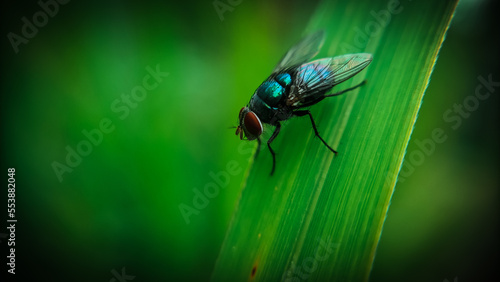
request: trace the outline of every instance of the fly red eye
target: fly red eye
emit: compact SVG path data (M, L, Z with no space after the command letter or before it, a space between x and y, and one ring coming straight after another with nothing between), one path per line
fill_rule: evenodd
M244 120L244 124L247 131L254 136L257 137L262 133L262 125L260 121L256 115L252 112L250 111L245 115Z

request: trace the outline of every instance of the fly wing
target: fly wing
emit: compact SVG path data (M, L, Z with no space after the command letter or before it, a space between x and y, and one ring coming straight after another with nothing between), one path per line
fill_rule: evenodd
M336 85L352 77L369 65L372 60L372 55L367 53L361 53L357 54L351 54L328 58L319 59L300 66L295 74L294 84L294 88L291 92L288 99L288 105L294 105L309 104L313 101L320 98L330 89Z
M273 73L276 73L283 69L291 67L300 65L304 63L312 58L318 53L322 46L324 41L324 31L321 30L316 32L305 37L288 51L280 61L273 71Z

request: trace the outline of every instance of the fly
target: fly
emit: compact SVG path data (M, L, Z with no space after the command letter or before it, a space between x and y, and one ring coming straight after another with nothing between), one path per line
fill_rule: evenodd
M323 143L326 147L336 155L337 151L330 147L320 135L310 111L302 108L311 106L326 98L340 95L361 86L364 82L355 86L333 94L326 94L336 85L352 77L369 65L373 58L371 54L365 53L350 54L319 59L309 62L319 51L324 41L324 31L319 31L305 37L289 50L274 69L272 73L257 89L246 106L239 111L239 124L236 130L236 135L239 135L241 140L258 140L258 147L256 157L260 150L263 127L262 122L275 127L274 132L266 143L273 158L271 175L275 172L276 160L275 153L270 144L279 134L281 127L281 122L295 116L309 116L315 134Z

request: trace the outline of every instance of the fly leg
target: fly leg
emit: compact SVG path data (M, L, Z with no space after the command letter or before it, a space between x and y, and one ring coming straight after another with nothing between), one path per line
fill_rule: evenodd
M339 153L336 151L327 144L321 136L320 136L316 126L313 118L309 110L301 110L299 111L295 111L292 113L296 116L303 116L307 115L309 116L316 136L322 141L324 145L336 155Z
M352 87L341 91L336 93L326 95L323 97L328 97L337 96L353 90L365 84L366 82L366 80L364 80L364 81L355 86Z
M254 156L254 160L256 159L260 151L261 146L261 142L260 138L261 137L257 138L258 144L256 152Z
M272 135L267 142L268 147L272 155L273 159L273 164L271 172L271 176L273 175L275 168L275 162L276 164L275 157L275 153L271 146L272 141L276 138L280 131L281 126L279 122L277 122L275 123L276 127Z
M341 91L336 93L325 95L320 97L315 100L303 103L298 107L301 108L302 108L311 106L318 103L319 102L328 97L338 96L350 91L351 91L365 84L366 82L366 80L355 86Z

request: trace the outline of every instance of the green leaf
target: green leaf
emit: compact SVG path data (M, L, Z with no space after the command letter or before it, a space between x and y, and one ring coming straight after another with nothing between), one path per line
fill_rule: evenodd
M367 84L342 96L328 98L310 108L322 138L340 153L336 157L315 137L308 118L295 118L286 122L273 144L277 162L275 175L269 176L272 160L264 142L262 151L251 167L213 273L212 281L367 281L388 208L409 139L435 62L456 5L456 1L366 1L326 1L320 4L307 29L307 34L322 28L327 32L326 42L317 58L359 52L373 53L374 60L366 70L337 87L334 92L353 86L367 78Z

